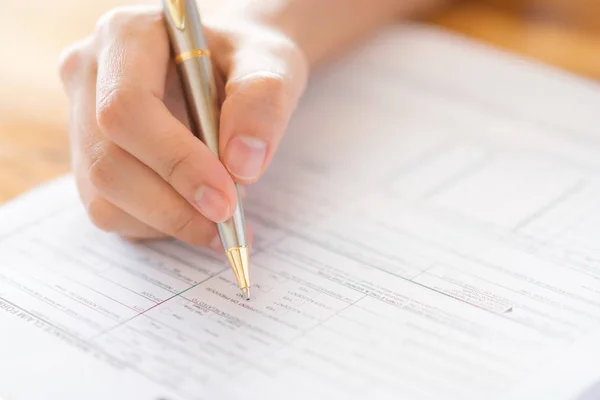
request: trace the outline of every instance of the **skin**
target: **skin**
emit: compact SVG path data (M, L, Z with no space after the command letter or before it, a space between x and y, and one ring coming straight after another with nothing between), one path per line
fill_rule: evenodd
M65 50L60 62L60 73L69 101L69 128L72 150L72 164L80 195L92 222L101 229L133 239L148 239L172 236L193 245L221 249L214 223L228 219L236 206L235 182L245 185L257 181L268 167L306 85L310 70L377 28L397 18L410 16L441 5L441 0L223 0L218 2L198 1L216 71L222 104L220 126L220 161L189 131L182 93L175 66L172 61L161 9L155 6L117 8L101 18L93 34Z

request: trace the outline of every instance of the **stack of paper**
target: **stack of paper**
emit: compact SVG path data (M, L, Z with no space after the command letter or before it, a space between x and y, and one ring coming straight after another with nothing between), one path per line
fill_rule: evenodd
M0 395L9 400L60 399L66 400L327 399L578 399L600 378L600 279L600 87L435 30L417 25L391 28L315 76L268 175L252 189L244 207L257 238L252 258L253 300L242 301L224 256L173 241L133 244L93 228L82 208L70 177L49 184L0 209Z

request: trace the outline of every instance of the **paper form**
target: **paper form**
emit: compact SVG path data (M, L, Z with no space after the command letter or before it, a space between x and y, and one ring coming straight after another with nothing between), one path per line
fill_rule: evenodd
M251 190L244 209L256 234L252 260L253 300L243 301L223 256L171 240L133 244L94 229L85 215L70 177L48 185L0 209L0 393L8 400L57 399L124 400L285 399L576 399L593 387L600 374L595 366L600 347L593 339L600 329L600 213L600 144L595 117L600 107L600 87L499 53L434 29L410 25L392 28L315 76L268 175Z

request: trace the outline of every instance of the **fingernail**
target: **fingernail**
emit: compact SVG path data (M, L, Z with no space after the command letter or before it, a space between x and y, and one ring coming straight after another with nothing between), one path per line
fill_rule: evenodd
M214 250L217 251L223 251L223 247L219 236L217 235L215 235L209 244L209 247Z
M265 161L267 149L267 143L261 139L245 136L236 136L231 139L226 152L226 165L231 174L243 180L254 180L260 175Z
M219 191L207 186L202 186L195 192L194 200L200 212L209 219L216 222L222 222L228 218L230 211L230 207L228 199Z

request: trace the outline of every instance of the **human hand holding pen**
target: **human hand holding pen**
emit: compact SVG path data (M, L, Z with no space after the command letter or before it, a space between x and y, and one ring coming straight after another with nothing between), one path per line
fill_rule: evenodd
M350 8L347 0L301 0L257 1L223 0L214 13L203 15L209 45L221 94L220 160L189 131L181 88L169 48L169 43L160 7L130 7L117 9L104 16L91 36L75 44L63 54L60 70L70 105L69 129L72 147L72 163L81 197L93 222L102 229L137 239L173 236L193 245L221 246L214 223L229 219L236 206L235 182L246 184L256 181L265 171L271 160L305 86L309 67L347 43L389 20L397 13L409 13L427 2L399 2L395 0L353 0Z
M244 184L254 182L263 173L272 157L306 81L307 67L302 54L290 40L279 32L247 22L245 27L219 25L219 30L208 31L207 36L221 84L223 101L220 140L222 163L188 130L183 96L171 55L161 9L152 7L119 9L103 17L93 36L77 44L66 53L61 64L61 72L71 104L70 125L74 169L82 199L93 222L101 228L134 238L151 238L170 235L194 245L211 245L220 248L214 223L230 218L236 206L235 181Z

